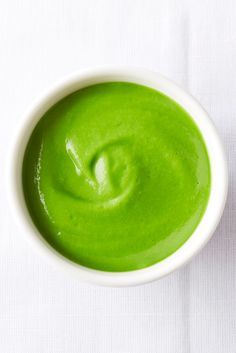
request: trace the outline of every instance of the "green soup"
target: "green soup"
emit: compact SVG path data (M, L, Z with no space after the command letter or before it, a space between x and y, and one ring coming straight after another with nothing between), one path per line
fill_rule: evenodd
M31 216L37 228L50 245L63 255L75 262L91 268L109 271L124 271L140 269L156 263L175 252L191 235L199 223L207 206L210 190L210 170L208 154L201 134L190 116L175 102L158 91L137 84L114 82L95 85L77 91L61 100L44 115L36 126L28 143L23 162L23 186L26 203Z

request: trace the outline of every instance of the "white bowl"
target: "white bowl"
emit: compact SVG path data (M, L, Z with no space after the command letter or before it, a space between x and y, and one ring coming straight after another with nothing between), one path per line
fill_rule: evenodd
M159 279L177 269L188 262L207 242L211 237L221 217L226 201L228 182L227 165L222 145L215 128L207 114L195 99L169 80L156 73L136 68L102 68L73 74L52 87L41 99L36 102L20 122L16 137L11 147L7 171L7 178L9 202L15 218L22 232L35 248L48 258L51 262L64 270L74 274L79 279L107 286L128 286L141 284ZM33 223L26 206L22 186L22 163L25 149L32 131L39 120L50 107L65 96L81 88L98 83L111 81L127 81L147 86L162 92L181 105L191 116L199 128L205 141L209 156L211 171L211 189L207 208L198 226L188 240L174 253L160 262L144 269L126 272L109 272L90 269L75 263L64 257L49 245L39 232Z

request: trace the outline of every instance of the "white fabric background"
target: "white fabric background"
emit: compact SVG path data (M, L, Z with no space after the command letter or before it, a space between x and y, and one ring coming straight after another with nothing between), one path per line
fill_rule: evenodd
M62 0L0 0L0 163L1 167L0 180L0 353L168 353L236 353L236 188L235 183L236 161L236 0ZM32 251L11 219L4 195L3 164L12 130L27 106L45 89L64 75L79 69L108 64L138 65L158 71L173 79L195 95L208 111L219 130L227 151L230 169L230 192L223 219L215 235L208 245L189 265L158 282L140 287L124 289L112 289L89 286L54 270Z

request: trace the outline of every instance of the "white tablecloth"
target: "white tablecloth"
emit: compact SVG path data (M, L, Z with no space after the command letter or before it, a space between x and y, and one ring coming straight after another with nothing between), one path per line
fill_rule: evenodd
M235 183L236 161L236 0L230 0L74 0L8 0L0 2L0 156L1 160L0 191L0 353L207 353L236 353L236 187ZM12 130L27 106L45 89L57 79L76 70L106 64L135 65L155 70L171 78L191 92L207 109L219 130L227 151L230 170L230 191L225 213L221 223L213 238L207 246L189 265L158 282L135 288L110 289L90 286L68 277L65 273L57 272L47 264L27 244L11 218L6 202L3 174L3 164Z

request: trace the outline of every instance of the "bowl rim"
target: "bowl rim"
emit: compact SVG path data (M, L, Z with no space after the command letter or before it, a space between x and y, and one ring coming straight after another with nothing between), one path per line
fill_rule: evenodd
M185 264L202 249L213 234L221 218L226 202L228 186L228 174L226 158L221 141L213 124L207 113L195 99L178 85L160 74L146 69L133 67L104 67L100 68L90 69L75 72L56 83L37 100L32 105L16 126L15 133L8 153L6 173L7 193L9 203L12 214L19 228L33 247L51 263L57 267L71 273L75 277L87 282L114 287L139 285L159 279L179 268ZM187 111L195 122L199 129L205 142L209 157L211 172L211 190L206 210L198 226L186 242L172 254L158 263L142 269L124 272L107 272L88 268L73 262L62 255L49 245L36 228L30 216L25 203L22 186L22 162L26 146L33 129L38 121L49 108L62 98L78 89L98 83L114 81L132 82L153 88L163 93L175 101Z

